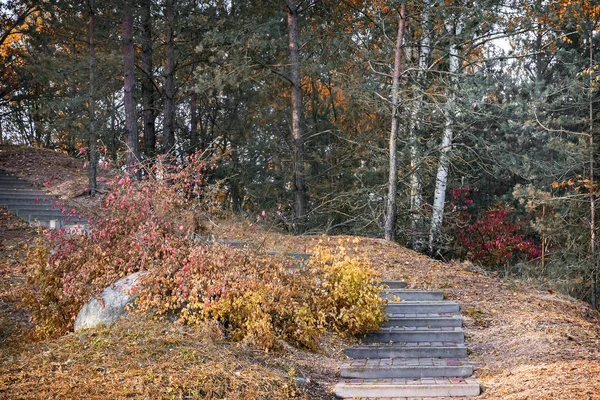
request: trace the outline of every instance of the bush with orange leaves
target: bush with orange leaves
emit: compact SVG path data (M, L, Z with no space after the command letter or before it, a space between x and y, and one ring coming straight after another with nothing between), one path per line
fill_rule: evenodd
M264 349L275 349L285 341L302 348L317 349L319 336L327 330L341 334L356 335L377 329L384 318L384 303L375 284L375 273L366 262L347 257L342 247L335 250L316 248L312 257L305 265L294 265L294 261L251 248L234 249L224 245L198 244L194 239L197 223L188 223L189 215L204 216L211 212L212 201L209 188L204 181L206 169L211 168L199 155L178 166L157 163L142 180L119 178L113 182L112 190L105 200L106 216L92 220L90 233L81 237L49 231L30 252L27 259L28 285L23 299L31 311L39 333L47 336L65 333L72 328L77 312L88 299L123 276L142 270L146 272L139 287L135 310L159 318L174 319L181 323L192 324L207 320L217 320L225 327L231 339L248 341Z

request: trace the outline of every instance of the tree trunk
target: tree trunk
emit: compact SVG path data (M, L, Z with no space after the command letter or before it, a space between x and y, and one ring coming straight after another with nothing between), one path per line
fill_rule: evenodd
M43 143L42 137L44 136L42 126L43 125L42 120L41 114L40 107L37 101L33 101L33 109L31 115L34 130L35 146L38 147L42 147Z
M411 110L408 139L410 158L410 163L412 172L410 186L410 206L412 241L413 249L417 251L424 251L426 247L425 229L422 211L422 192L421 153L418 138L418 133L420 126L419 121L421 110L424 104L423 95L426 89L426 77L429 64L430 47L429 12L430 3L429 0L423 0L422 23L421 29L422 35L420 43L419 64L419 69L417 73L416 85L417 99Z
M119 134L116 128L116 119L117 107L115 103L115 95L116 94L112 93L111 98L111 113L110 117L111 145L111 157L112 160L115 165L118 159L117 153L118 141L118 136Z
M88 105L89 131L89 135L88 152L89 156L88 179L88 192L90 196L95 196L97 189L97 165L98 161L97 148L97 134L95 128L95 72L96 66L95 43L95 9L93 0L88 0L88 7L89 14L88 27L89 62L89 82Z
M190 153L196 152L198 145L198 115L197 94L194 90L190 96Z
M445 119L445 124L440 151L432 211L429 240L429 247L430 255L434 257L439 256L442 244L442 227L444 215L445 196L446 192L449 166L449 155L451 150L453 138L453 124L456 112L454 88L456 81L456 75L459 70L459 61L457 48L455 42L456 36L460 35L462 27L458 22L454 27L454 32L452 32L452 25L447 24L446 28L452 37L449 52L449 70L450 82L444 111Z
M393 242L396 238L396 222L397 206L396 202L397 192L397 147L398 125L399 86L400 76L403 67L402 58L402 50L406 19L405 3L403 2L400 7L396 45L395 47L394 70L392 88L392 119L389 146L389 155L390 159L389 168L388 194L387 201L385 223L385 239Z
M153 54L152 31L151 4L151 0L144 0L142 6L142 11L141 15L142 21L142 28L141 43L142 51L141 56L142 60L141 65L144 75L142 82L143 123L144 151L148 156L152 156L156 150L156 134L155 121L156 117L155 104L155 90L153 82Z
M596 233L595 212L596 199L595 196L595 164L594 157L595 153L594 148L594 113L593 109L594 87L593 75L590 71L589 78L589 153L590 151L589 162L590 200L590 252L592 279L591 298L591 306L598 311L597 286ZM594 64L594 59L593 30L590 29L589 38L589 70L593 72Z
M138 136L134 94L135 80L134 72L135 68L133 37L133 19L132 0L125 0L124 5L123 24L122 31L123 37L122 41L124 60L124 96L125 124L127 136L127 164L129 169L133 170L139 159L138 146Z
M288 15L287 17L289 40L289 45L291 72L292 122L292 131L294 151L294 207L295 217L300 221L304 218L306 210L306 194L304 160L304 140L302 122L302 113L303 109L302 100L302 93L300 73L299 36L298 13L298 6L296 0L287 0Z
M175 66L174 41L174 24L175 20L174 11L174 6L175 0L166 0L165 6L166 26L166 30L165 53L166 57L165 70L165 87L164 91L165 95L164 108L163 137L163 153L167 154L172 151L175 146L175 78L174 74Z

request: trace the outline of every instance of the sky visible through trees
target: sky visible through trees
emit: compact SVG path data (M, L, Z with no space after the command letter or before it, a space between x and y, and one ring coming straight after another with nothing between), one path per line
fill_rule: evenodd
M466 258L497 272L553 282L571 294L595 303L596 259L596 181L598 97L598 64L600 4L592 0L452 0L402 1L257 0L253 1L131 0L122 1L6 0L0 1L0 136L2 143L46 147L90 161L90 189L94 189L95 167L127 167L164 153L176 159L198 151L218 157L218 167L209 174L212 182L221 181L220 208L253 218L264 210L274 224L294 233L342 233L384 237L441 259Z

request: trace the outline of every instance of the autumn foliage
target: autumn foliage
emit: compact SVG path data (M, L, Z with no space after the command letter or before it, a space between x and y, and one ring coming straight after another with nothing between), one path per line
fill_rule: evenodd
M516 212L500 204L481 212L476 213L471 197L471 187L453 187L450 192L450 209L448 213L451 217L449 227L450 232L456 239L454 243L454 251L459 255L472 261L493 269L507 267L521 261L525 261L537 258L541 255L541 248L528 235L527 224L519 218Z
M491 267L508 266L517 262L536 258L541 255L540 247L522 233L522 227L511 220L510 212L505 209L487 211L478 219L464 230L459 232L459 236L462 247L466 250L468 259Z
M375 275L366 262L347 257L343 246L335 250L317 248L308 263L299 263L283 256L269 255L264 249L251 247L235 249L223 244L211 244L202 239L202 219L211 213L212 202L211 187L205 181L205 172L212 167L198 153L182 164L160 162L146 169L142 181L127 177L115 178L104 202L104 215L91 219L91 229L87 235L72 235L65 232L48 231L30 251L27 263L29 272L27 289L24 298L31 311L38 332L44 335L62 334L71 329L78 311L88 299L123 276L139 271L146 272L139 287L136 311L158 318L165 318L192 325L208 320L217 320L225 327L231 339L251 342L265 349L277 348L285 341L304 348L317 349L319 336L327 330L345 334L359 334L378 328L384 317L384 304L374 283Z

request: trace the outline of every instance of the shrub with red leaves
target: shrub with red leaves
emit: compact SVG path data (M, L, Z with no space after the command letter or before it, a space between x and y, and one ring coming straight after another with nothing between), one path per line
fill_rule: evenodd
M511 213L505 209L486 211L478 220L464 229L457 232L460 243L469 260L491 267L507 266L520 261L535 259L541 255L540 247L532 240L527 238L523 232L524 230L522 225L511 220Z

